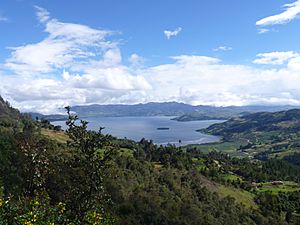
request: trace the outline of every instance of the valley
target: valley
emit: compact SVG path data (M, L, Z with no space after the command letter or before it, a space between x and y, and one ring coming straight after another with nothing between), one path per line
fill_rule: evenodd
M177 146L171 144L167 145L156 145L150 140L143 138L138 141L114 137L110 135L87 129L88 123L84 121L77 123L77 116L69 111L66 130L63 131L45 121L33 120L29 117L20 113L1 100L0 177L2 186L1 190L0 221L6 221L13 217L15 221L23 221L24 215L35 215L39 221L76 221L83 224L94 219L88 216L93 213L102 217L101 221L111 224L121 224L126 220L133 224L145 224L149 220L154 222L163 221L167 224L181 223L201 224L203 216L210 218L208 224L214 224L221 221L226 224L297 224L299 220L300 206L300 155L298 151L299 110L292 110L269 113L256 113L230 119L222 123L213 124L200 130L206 133L221 136L221 142L192 145ZM18 211L6 210L26 203L28 208L18 208ZM103 208L105 213L94 211L94 206ZM83 195L91 187L91 197ZM99 185L103 185L103 191L98 192ZM104 198L110 199L111 203L105 203ZM45 197L52 200L50 202L44 201ZM90 204L81 206L82 201ZM13 193L16 197L7 199ZM84 213L85 217L79 217L80 213ZM63 205L63 211L58 214ZM10 165L14 166L14 171Z

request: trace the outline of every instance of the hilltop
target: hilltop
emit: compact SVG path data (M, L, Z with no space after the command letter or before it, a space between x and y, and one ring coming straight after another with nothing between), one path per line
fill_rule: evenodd
M11 105L0 96L0 124L4 126L9 126L15 123L20 117L20 112L16 109L10 106Z
M247 115L241 117L233 118L223 123L213 125L203 130L205 132L226 137L233 136L238 134L256 132L287 131L296 132L300 131L300 109L292 109L292 110L276 112L270 113L272 112L263 112L255 113Z
M17 118L19 115L19 111L16 109L10 106L11 105L0 96L0 116L2 117L6 116L8 117Z
M94 104L96 105L79 106L75 106L71 109L79 115L84 117L87 116L172 116L181 115L188 112L193 112L198 107L182 103L173 102L157 103L152 102L144 104L124 105L120 104L110 105L102 105Z
M249 105L251 106L231 106L225 107L203 106L197 106L194 112L189 113L185 113L185 114L175 118L173 119L175 120L184 122L185 121L190 121L201 120L214 119L225 120L230 119L234 117L239 117L259 112L273 112L287 110L296 108L296 106L257 106L253 105L253 106Z
M220 136L222 141L218 143L204 145L198 148L207 151L215 150L225 152L232 156L245 157L249 157L264 160L271 158L282 158L294 155L300 153L300 109L293 109L291 110L276 112L260 112L230 119L224 123L214 124L205 129L198 130L202 132Z

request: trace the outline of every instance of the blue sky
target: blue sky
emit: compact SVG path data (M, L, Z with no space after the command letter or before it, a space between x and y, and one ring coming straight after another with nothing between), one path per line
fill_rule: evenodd
M87 104L98 103L103 104L116 103L129 104L153 101L177 101L193 104L226 105L270 104L289 104L300 105L300 92L294 84L300 80L297 75L300 69L299 43L300 31L299 27L300 1L247 0L243 1L213 0L191 0L183 1L175 0L153 1L129 0L91 0L87 1L31 0L11 0L0 2L0 28L1 32L0 47L0 94L24 111L38 111L50 113L67 104Z
M37 5L46 9L51 13L52 17L61 21L84 24L94 28L99 28L122 32L114 37L122 42L122 51L125 57L137 52L147 58L150 65L166 62L169 56L184 54L202 54L214 56L222 56L223 60L234 63L249 63L257 53L272 51L300 50L297 41L300 35L299 22L293 22L286 26L274 26L278 31L259 36L255 24L257 20L266 16L281 12L281 6L292 1L274 1L270 0L258 1L233 1L221 0L199 1L160 0L148 1L133 0L125 1L119 0L59 1L23 1L11 0L0 4L1 14L10 20L5 23L1 23L1 33L5 34L1 39L0 43L2 60L8 57L9 51L4 50L9 46L18 46L23 44L36 42L45 37L42 27L37 24L34 6ZM168 41L163 34L164 29L174 30L178 27L184 28L178 36ZM224 45L234 47L234 52L224 54L216 53L211 50Z

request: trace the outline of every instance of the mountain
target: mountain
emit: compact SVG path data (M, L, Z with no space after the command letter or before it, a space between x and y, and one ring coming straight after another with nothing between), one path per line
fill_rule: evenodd
M244 133L245 132L260 132L283 131L296 132L300 131L300 109L292 109L292 110L276 112L263 112L255 113L247 115L241 117L233 118L223 123L213 125L203 130L210 134L225 136Z
M181 121L192 121L199 120L218 119L223 120L230 119L230 118L243 116L251 113L262 112L273 112L287 110L295 108L295 106L239 106L220 107L206 106L196 106L196 108L194 112L190 113L185 113L185 114L178 117L174 118L174 120Z
M6 102L0 95L0 125L7 126L9 126L13 124L18 120L20 116L20 112L16 109L12 108L8 102Z
M237 116L245 115L250 113L264 111L275 111L286 110L294 108L294 106L248 106L242 107L234 106L226 107L204 106L203 105L195 106L182 103L175 102L171 102L157 103L152 102L152 103L129 105L101 105L73 106L72 111L76 112L79 117L100 116L177 116L174 120L183 121L197 120L218 119L228 119Z
M177 116L195 111L197 107L190 105L182 103L172 102L168 102L164 103L148 103L144 104L126 105L96 105L80 106L76 106L72 107L72 111L76 112L80 116L84 116L82 117L89 116Z
M12 108L8 102L6 101L0 96L0 114L1 118L3 116L10 115L14 117L18 117L19 113L20 112L16 109Z
M213 120L217 119L222 120L226 120L235 117L243 116L251 113L260 112L272 112L292 109L296 106L241 106L243 107L236 106L222 107L198 105L198 106L175 102L170 102L158 103L152 102L144 104L124 105L118 104L104 105L94 104L92 105L74 106L70 109L77 114L81 118L96 116L103 117L114 117L147 116L175 116L173 120L182 121L209 120ZM34 120L37 116L40 119L46 119L50 121L66 120L67 116L65 115L44 115L37 113L30 113L30 114Z
M29 113L32 119L36 119L43 120L43 119L47 120L51 122L52 121L63 121L67 120L67 115L56 114L50 115L44 115L40 113L32 112Z
M207 128L198 130L198 131L209 134L220 136L221 138L219 142L197 146L192 146L199 151L220 151L235 157L265 160L276 158L293 157L295 153L300 155L300 109L291 109L291 110L272 112L262 112L250 114L239 117L232 118L222 123L212 125Z
M97 104L80 106L72 106L71 109L74 112L81 118L97 116L102 117L109 117L144 116L178 116L182 115L186 113L190 113L194 112L198 107L182 103L172 102L167 102L165 103L152 103L129 105L115 104L105 105L101 105ZM37 117L41 119L46 119L50 121L66 120L67 116L65 115L45 115L38 113L33 112L30 114L33 119Z

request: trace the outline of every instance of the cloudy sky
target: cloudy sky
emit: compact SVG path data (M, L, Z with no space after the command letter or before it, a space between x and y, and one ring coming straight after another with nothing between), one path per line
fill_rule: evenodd
M279 105L285 104L300 105L300 0L285 1L281 0L249 0L239 1L217 0L163 0L90 0L86 1L36 0L10 0L0 2L0 94L14 106L24 111L36 111L44 113L56 113L58 109L67 105L102 104L128 104L152 102L177 101L195 105L215 105L219 106L268 104Z

